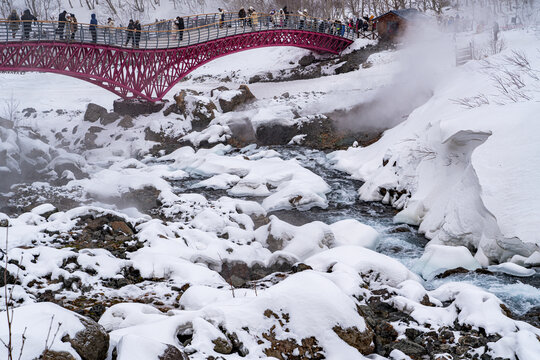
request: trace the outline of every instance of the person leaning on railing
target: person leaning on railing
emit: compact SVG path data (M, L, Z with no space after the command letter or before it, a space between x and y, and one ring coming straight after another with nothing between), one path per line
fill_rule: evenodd
M63 40L64 38L64 29L67 22L67 17L66 19L67 12L65 9L63 12L59 14L58 21L58 26L56 30L56 32L60 39Z
M141 37L141 31L142 29L139 20L136 20L134 24L135 36L135 47L138 48L139 48L140 41Z
M71 33L70 39L73 40L75 39L76 32L78 27L78 23L76 18L74 14L70 14L66 16L66 19L69 25L68 28L70 35Z
M33 15L31 13L29 9L26 9L21 17L21 19L23 23L23 40L28 40L30 39L30 35L32 28L32 21L37 21L37 18Z
M239 11L238 16L239 20L243 27L247 26L246 25L246 12L243 6Z
M133 20L131 19L129 22L127 29L127 36L125 46L129 46L128 45L131 40L133 47L134 45L134 35L135 25Z
M13 40L16 36L16 32L17 33L20 27L20 19L15 9L13 9L8 19L10 22L10 27L12 34L12 36Z

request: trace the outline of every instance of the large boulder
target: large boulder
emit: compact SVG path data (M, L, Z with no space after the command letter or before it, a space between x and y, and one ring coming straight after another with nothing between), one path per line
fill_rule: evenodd
M181 92L174 96L175 102L164 111L164 115L167 116L173 113L185 116L186 117L190 116L192 120L192 126L194 131L199 131L207 127L210 122L215 118L215 110L217 110L216 106L209 98L202 96L198 93L192 90L182 90Z
M84 121L95 122L99 120L109 112L103 107L93 103L89 103L91 104L88 104L87 109L84 116Z
M70 343L77 353L81 356L82 360L103 360L107 357L107 353L109 345L109 335L101 325L94 321L88 318L81 317L78 319L85 327L84 329L76 333L75 337L72 339L67 335L62 338L62 341Z
M314 63L316 59L315 58L312 54L309 54L304 56L298 61L299 65L304 67L307 66L308 66Z
M103 125L107 125L113 123L120 118L120 115L114 112L110 112L112 113L107 113L102 116L100 120L100 123Z
M303 146L319 149L333 149L339 147L344 136L338 132L334 125L332 120L324 116L320 116L309 120L300 122L297 124L288 125L280 123L269 123L258 125L256 132L257 144L264 146L275 145L285 145L289 143L293 137L300 135L304 135L302 142Z
M114 112L120 115L125 115L136 116L150 114L159 112L165 107L165 102L150 102L137 99L119 99L115 100L113 104Z
M224 113L234 111L238 107L256 98L252 93L247 85L240 85L239 89L237 90L223 91L219 96L219 103L221 108Z

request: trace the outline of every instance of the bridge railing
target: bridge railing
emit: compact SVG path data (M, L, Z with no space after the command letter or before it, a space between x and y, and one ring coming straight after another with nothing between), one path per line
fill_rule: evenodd
M185 29L179 30L174 27L173 20L166 21L148 25L139 30L129 30L124 27L111 27L78 23L50 21L14 21L0 20L0 43L5 43L27 41L37 42L44 41L51 42L84 43L104 45L125 48L158 49L184 47L230 36L271 30L275 31L298 30L328 34L353 40L356 36L354 30L343 24L332 21L292 14L285 16L262 14L241 19L234 14L228 13L223 22L218 14L189 17L183 17Z

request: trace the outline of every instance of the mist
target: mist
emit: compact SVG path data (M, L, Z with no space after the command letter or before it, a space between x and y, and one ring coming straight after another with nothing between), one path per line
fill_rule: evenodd
M393 127L405 120L411 112L431 98L435 87L445 74L455 63L455 58L451 36L440 32L435 24L427 22L411 24L405 33L398 48L397 56L398 70L388 85L381 87L372 98L347 109L341 109L327 115L337 122L338 128L342 131L364 132L379 131L385 130Z

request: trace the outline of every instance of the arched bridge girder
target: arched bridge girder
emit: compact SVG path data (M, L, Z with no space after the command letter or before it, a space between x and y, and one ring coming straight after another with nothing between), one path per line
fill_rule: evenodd
M189 46L171 49L129 49L83 43L43 42L12 42L4 44L0 43L0 71L26 71L47 72L61 74L87 81L106 89L124 98L141 98L153 102L161 100L170 89L184 77L197 68L217 58L242 51L258 48L274 46L292 46L313 50L318 52L339 53L353 42L348 39L328 34L297 30L269 30L255 33L239 34Z

